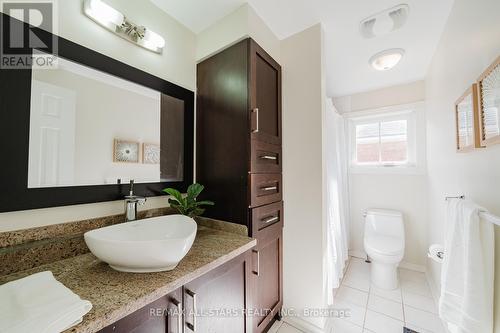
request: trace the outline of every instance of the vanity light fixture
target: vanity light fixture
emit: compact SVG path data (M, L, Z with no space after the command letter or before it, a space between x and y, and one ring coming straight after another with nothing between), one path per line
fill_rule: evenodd
M143 26L130 21L126 16L107 4L100 0L84 0L84 14L97 23L125 39L142 47L157 53L162 54L165 45L165 41L163 37Z
M384 71L389 70L396 66L401 60L405 52L403 49L389 49L376 54L370 58L369 62L373 68L380 71Z

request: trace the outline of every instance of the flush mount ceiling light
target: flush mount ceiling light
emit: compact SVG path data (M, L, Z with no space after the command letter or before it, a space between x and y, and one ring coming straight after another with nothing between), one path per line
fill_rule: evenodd
M161 54L165 45L165 41L163 37L141 25L138 25L131 21L123 14L100 0L84 0L84 13L92 20L123 38L142 47L157 53Z
M406 22L409 15L409 6L406 4L401 4L396 6L378 13L367 18L361 21L360 26L360 32L363 37L368 39L383 35L397 30L401 28Z
M371 57L369 61L370 65L375 69L381 71L389 70L396 66L401 60L405 52L403 49L390 49L378 53Z

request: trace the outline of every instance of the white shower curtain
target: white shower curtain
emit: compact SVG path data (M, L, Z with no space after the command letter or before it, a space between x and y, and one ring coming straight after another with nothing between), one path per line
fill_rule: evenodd
M348 258L349 226L349 197L348 174L348 152L346 138L345 122L343 116L338 113L331 100L327 100L327 108L324 120L325 141L324 146L326 193L327 221L327 252L325 256L326 261L327 281L328 303L333 304L333 289L338 288L343 275Z

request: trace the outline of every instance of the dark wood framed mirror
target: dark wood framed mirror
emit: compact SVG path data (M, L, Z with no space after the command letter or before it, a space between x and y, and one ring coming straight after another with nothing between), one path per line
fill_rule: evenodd
M38 56L51 56L57 58L57 69L41 69L31 65L24 68L12 68L0 65L0 147L1 155L0 182L2 194L0 198L0 212L119 200L129 193L129 180L135 179L134 193L147 197L161 195L164 187L175 187L184 192L193 181L194 135L194 92L70 41L1 14L2 42L4 49L9 29L21 29L32 32L41 42L57 44L57 52L50 52L26 45L16 51L34 59Z

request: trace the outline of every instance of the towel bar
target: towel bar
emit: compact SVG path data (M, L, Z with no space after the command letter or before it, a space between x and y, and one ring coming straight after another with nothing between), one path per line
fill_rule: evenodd
M500 226L500 217L499 217L487 212L480 212L479 214L481 218L494 224Z
M446 201L450 199L465 199L465 195L460 195L462 196L449 196L445 197L445 199Z
M479 215L481 218L494 224L500 226L500 217L494 215L488 212L480 212ZM445 200L454 199L465 199L465 195L461 195L459 196L449 196L445 197Z

